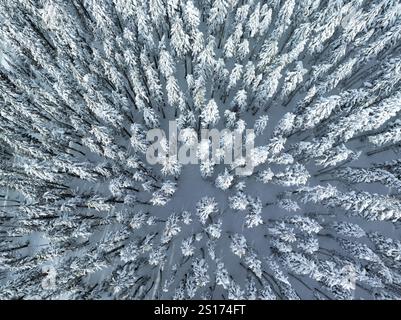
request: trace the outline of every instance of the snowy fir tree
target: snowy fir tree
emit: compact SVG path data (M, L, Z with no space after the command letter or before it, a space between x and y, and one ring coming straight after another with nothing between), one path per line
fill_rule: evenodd
M339 299L401 299L401 69L401 3L393 0L147 0L0 0L0 299L9 299ZM152 144L147 135L152 129L167 128L174 119L188 161L184 163L168 151L178 147L169 134L159 139L161 161L151 164L147 157ZM216 143L208 138L197 141L204 129L225 132ZM224 147L235 144L237 135L246 137L229 162ZM214 158L208 155L215 148Z

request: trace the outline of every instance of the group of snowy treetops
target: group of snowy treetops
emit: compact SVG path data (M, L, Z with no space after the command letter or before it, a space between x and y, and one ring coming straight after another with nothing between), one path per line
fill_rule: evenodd
M396 0L0 0L0 299L401 299L401 159L398 155L401 145L401 2ZM185 144L191 144L203 128L244 132L253 128L252 175L238 176L235 169L247 165L241 154L229 165L203 156L208 143L199 144L200 164L186 166L167 154L160 163L151 166L144 157L151 142L146 138L149 129L164 128L175 119Z

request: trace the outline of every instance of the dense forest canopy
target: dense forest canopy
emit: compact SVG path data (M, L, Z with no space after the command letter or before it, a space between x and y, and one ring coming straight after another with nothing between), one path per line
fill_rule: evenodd
M4 299L372 299L401 299L401 160L398 155L401 144L401 4L394 0L146 0L0 0L0 297ZM166 155L155 165L146 160L149 129L168 129L169 121L176 121L182 144L191 147L203 128L245 134L251 128L253 145L248 157L238 156L229 164L207 157L210 143L204 140L194 150L200 163L184 165L175 157ZM252 161L253 174L240 175L235 171ZM230 132L220 138L222 147L231 138ZM162 145L172 147L167 138Z

